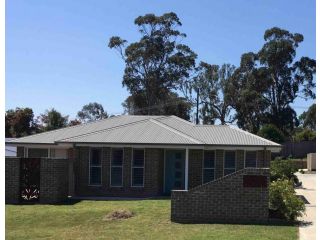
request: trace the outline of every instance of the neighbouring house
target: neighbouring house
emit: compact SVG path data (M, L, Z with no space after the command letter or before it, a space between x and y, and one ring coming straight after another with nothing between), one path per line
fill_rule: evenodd
M17 151L16 147L14 146L8 146L6 143L5 147L5 156L8 157L16 157ZM5 138L5 141L7 142L11 142L9 141L14 140L14 138Z
M237 202L254 205L262 199L264 215L267 208L266 204L268 200L266 187L269 181L268 169L270 164L271 152L278 152L282 146L275 143L237 128L225 125L196 125L175 116L137 116L123 115L84 124L15 139L9 143L17 148L17 158L6 159L6 186L7 202L18 201L17 196L24 190L15 185L15 181L21 181L22 169L31 169L27 162L35 161L39 163L38 181L40 194L36 198L40 198L40 202L49 202L61 200L65 195L80 197L151 197L172 194L172 205L173 219L184 221L192 219L196 215L184 215L180 213L191 211L185 203L182 209L178 202L183 199L195 208L203 208L207 205L200 202L207 198L218 197L217 203L221 204L226 203L225 207L231 209L227 203L231 198L236 206ZM240 188L247 192L251 200L247 199L237 192ZM203 196L201 201L197 204L194 199L196 194ZM222 192L227 192L226 196L229 200L224 199ZM26 180L23 186L31 186ZM237 214L241 215L240 209ZM209 192L209 196L204 196Z

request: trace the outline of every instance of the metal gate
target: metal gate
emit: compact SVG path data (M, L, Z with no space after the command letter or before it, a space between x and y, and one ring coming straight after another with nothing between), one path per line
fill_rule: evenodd
M20 201L23 202L30 202L30 203L39 201L40 187L40 166L41 158L21 158L20 161Z

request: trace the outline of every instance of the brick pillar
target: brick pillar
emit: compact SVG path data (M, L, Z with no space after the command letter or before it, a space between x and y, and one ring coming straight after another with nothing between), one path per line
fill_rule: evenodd
M123 187L126 188L130 188L131 186L131 160L132 148L124 148L124 154L123 171Z
M19 203L20 189L20 158L5 158L5 202L8 203Z
M54 203L62 201L67 199L68 193L68 168L69 164L67 159L52 159L42 158L40 168L40 203Z
M68 158L69 171L68 172L68 195L71 196L75 196L75 183L74 168L74 164L76 157L76 150L75 148L71 148L67 150Z
M215 179L219 178L223 176L223 172L224 168L223 170L224 160L224 150L216 150L216 157L215 174Z
M203 150L195 149L190 149L189 152L189 189L193 188L202 184L202 170L203 154Z
M236 171L240 170L244 168L244 150L237 150L236 153Z

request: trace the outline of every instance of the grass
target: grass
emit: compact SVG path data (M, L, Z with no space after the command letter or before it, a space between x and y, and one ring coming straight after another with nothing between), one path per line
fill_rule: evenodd
M117 239L206 239L217 239L221 240L228 239L243 240L274 239L289 240L297 239L298 232L297 226L245 225L217 224L181 224L170 222L170 200L145 200L113 201L83 201L70 205L6 205L6 239ZM133 217L126 219L107 221L102 220L108 214L119 209L130 211L133 213Z

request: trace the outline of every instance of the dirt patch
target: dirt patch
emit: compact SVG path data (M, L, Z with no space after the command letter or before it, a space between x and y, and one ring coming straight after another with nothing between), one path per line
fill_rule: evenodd
M133 212L132 212L128 210L120 209L121 210L116 210L109 213L103 217L104 222L105 221L116 220L126 219L130 218L134 216Z

